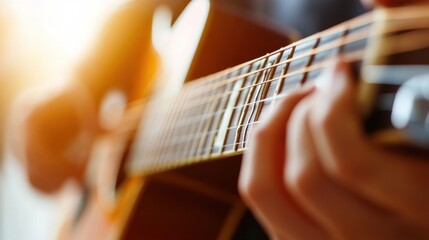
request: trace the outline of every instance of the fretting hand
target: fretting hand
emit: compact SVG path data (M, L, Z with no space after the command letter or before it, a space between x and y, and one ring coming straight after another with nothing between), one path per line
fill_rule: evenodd
M33 186L42 191L47 192L52 192L58 190L61 185L68 179L76 179L79 183L83 181L86 166L91 150L92 144L99 130L98 123L97 110L91 96L82 85L76 84L46 99L31 110L23 125L25 137L23 137L25 144L24 157L26 165L28 177Z
M371 142L364 133L358 115L356 99L356 87L347 64L340 61L327 73L320 77L318 87L299 91L288 96L279 105L276 111L255 130L249 151L245 153L239 184L240 191L244 199L273 239L429 239L429 163L426 159L404 154L394 153Z

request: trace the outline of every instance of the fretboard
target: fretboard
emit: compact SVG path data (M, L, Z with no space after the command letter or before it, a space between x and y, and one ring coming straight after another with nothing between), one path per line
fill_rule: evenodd
M358 63L362 60L367 44L373 33L370 29L374 22L373 14L370 13L299 41L267 55L240 65L198 80L187 83L178 95L168 99L158 100L149 106L150 119L145 119L141 127L144 135L135 145L136 150L130 166L131 172L142 174L154 173L197 162L206 161L242 153L247 148L252 131L259 123L262 118L274 109L276 101L306 84L311 84L329 64L330 60L340 55L348 61ZM391 31L401 31L401 25L390 28Z

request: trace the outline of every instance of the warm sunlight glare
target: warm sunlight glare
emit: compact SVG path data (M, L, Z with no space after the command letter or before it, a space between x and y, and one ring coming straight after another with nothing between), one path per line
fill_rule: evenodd
M0 102L0 110L6 106L10 98L14 96L11 92L37 93L40 85L55 85L60 86L72 77L77 65L93 45L102 25L114 11L128 0L0 0ZM37 240L56 239L57 230L60 223L59 218L63 207L54 196L46 196L36 192L29 184L21 164L11 150L5 156L0 170L0 239L30 239ZM22 115L23 109L18 107L17 113ZM14 118L14 123L20 122ZM0 115L0 120L5 117ZM4 115L4 109L0 113ZM31 99L30 104L35 100Z
M36 1L24 0L10 0L0 1L0 8L3 9L0 14L6 15L5 19L7 19L6 50L1 57L3 63L3 67L8 66L14 68L25 69L25 76L20 75L18 78L24 78L28 81L37 82L54 79L45 79L54 77L56 81L66 79L59 79L58 75L64 75L65 71L70 71L72 67L83 55L90 46L97 35L100 27L109 15L114 9L127 0L40 0Z

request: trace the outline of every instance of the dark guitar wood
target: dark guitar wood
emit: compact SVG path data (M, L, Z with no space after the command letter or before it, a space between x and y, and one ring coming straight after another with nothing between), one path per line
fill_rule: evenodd
M429 27L429 7L393 9L368 14L282 48L251 61L185 84L176 95L154 95L143 104L144 112L140 123L134 119L134 124L140 126L137 132L125 130L112 138L131 143L120 149L125 163L121 165L122 176L115 186L115 197L109 210L104 210L97 203L95 193L89 205L88 219L98 220L98 226L90 227L84 226L85 218L77 224L77 228L84 229L75 238L100 236L117 239L231 239L241 237L235 234L246 211L236 191L236 183L241 154L245 150L253 128L272 108L276 100L305 84L312 84L326 66L326 62L336 56L340 56L354 63L360 78L362 117L367 124L368 133L378 138L398 142L406 140L406 134L394 128L389 118L392 112L393 100L382 96L392 97L401 84L409 79L398 79L394 83L383 75L390 67L417 65L428 67L427 55L429 47L428 41L414 41L416 36L425 37ZM196 55L197 62L193 63L188 76L198 77L244 61L255 55L253 51L287 45L288 39L275 32L260 28L257 24L242 21L230 14L212 8L205 33ZM270 41L250 41L262 36ZM409 77L420 73L410 70ZM99 229L91 235L91 229ZM244 51L235 51L244 46Z
M171 214L174 224L160 219L158 227L167 228L172 225L179 224L178 236L170 232L165 235L154 235L153 239L162 238L168 239L179 238L187 239L194 235L179 231L188 228L191 232L199 230L213 233L202 238L216 239L226 235L215 234L198 223L204 219L219 219L219 215L203 216L198 214L222 213L222 219L229 225L218 225L218 230L229 232L238 226L240 218L233 214L244 215L244 210L239 199L231 200L229 204L210 207L194 216L192 208L200 209L201 205L210 206L207 200L226 203L225 196L235 196L235 186L239 163L227 158L242 153L246 148L251 131L262 116L268 113L275 99L305 84L311 84L322 71L327 60L340 55L349 61L354 62L357 77L361 79L362 96L360 98L363 116L369 133L380 140L401 144L405 142L405 133L397 130L392 126L391 119L394 93L407 78L392 82L380 75L391 66L400 66L418 65L428 68L426 57L429 45L423 42L418 46L412 43L414 34L427 34L427 8L411 9L390 10L381 15L371 13L300 41L260 58L185 85L165 119L156 120L164 129L146 138L137 139L136 148L128 169L132 176L145 176L152 181L157 181L159 185L143 190L148 192L165 191L159 194L178 204L178 212ZM150 226L147 231L153 233L154 225L147 219L133 226L145 236L145 226ZM161 201L158 209L167 209L165 213L173 213L172 209L168 208L170 201ZM156 210L146 209L142 203L136 211L142 215ZM180 224L187 212L189 222ZM409 77L419 73L410 70ZM401 49L395 45L402 41ZM146 126L155 127L154 123ZM169 195L172 191L178 194ZM390 97L386 103L386 96Z
M234 235L246 210L238 195L236 188L240 159L239 157L203 166L195 166L155 176L145 180L138 201L122 239L231 239ZM187 79L192 80L227 68L264 54L270 49L274 50L290 42L286 32L281 33L279 29L268 28L261 23L247 19L231 10L223 8L213 3L205 31L189 73ZM240 54L235 54L239 48L243 50ZM265 236L260 229L260 235ZM255 223L256 228L260 227Z
M133 130L138 124L139 116L124 117L125 125L118 130L104 136L105 141L110 142L108 153L109 159L102 159L107 164L111 164L107 171L99 173L106 179L102 186L93 186L88 188L79 205L79 211L63 225L59 238L64 239L211 239L229 239L234 235L246 208L238 196L235 184L240 161L239 157L225 164L217 163L208 168L192 168L157 176L152 178L133 177L129 175L126 166L134 134ZM242 16L227 8L211 3L210 10L203 36L187 76L189 81L257 57L291 42L286 32L266 27L262 23ZM138 96L149 91L137 83L137 92L132 98L138 100ZM115 200L106 199L102 192L116 190ZM143 111L141 106L136 106L139 115ZM218 171L222 171L222 178L216 175ZM118 156L118 152L124 155ZM115 170L117 164L119 170ZM262 229L259 234L263 235ZM157 59L146 59L152 61Z
M389 118L382 117L391 115L395 91L399 88L401 84L417 74L421 74L423 69L427 69L426 59L421 56L427 53L426 32L425 25L414 28L412 22L427 21L424 9L414 17L407 16L407 9L403 10L402 15L397 15L401 10L386 10L385 15L370 13L295 43L259 58L184 85L183 89L175 96L164 98L155 98L147 103L157 114L143 120L140 132L145 133L138 136L128 168L131 174L144 175L160 172L186 165L240 154L246 149L251 131L263 116L270 112L275 102L290 92L307 84L312 84L324 69L330 59L340 56L353 63L362 89L360 99L363 117L366 121L369 133L385 133L390 130L398 132L393 127ZM397 79L403 75L389 74L393 68L406 70L405 78ZM413 35L425 37L417 46L413 41ZM157 107L162 100L170 104L165 107ZM401 41L400 48L394 43ZM401 59L401 64L394 63ZM141 160L143 156L149 160Z

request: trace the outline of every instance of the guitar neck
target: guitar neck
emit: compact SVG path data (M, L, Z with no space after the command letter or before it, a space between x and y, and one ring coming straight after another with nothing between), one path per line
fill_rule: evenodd
M360 63L363 59L368 42L373 36L372 26L375 22L374 13L369 13L299 41L267 55L221 72L187 83L178 96L153 101L148 110L153 117L142 124L144 135L136 144L133 158L129 167L130 173L145 174L150 174L198 162L206 161L242 153L246 149L252 131L262 118L272 110L277 100L285 96L290 92L312 82L328 66L328 62L335 57L340 56L348 61ZM384 34L401 31L411 26L398 24L391 27ZM391 15L396 19L402 17Z

